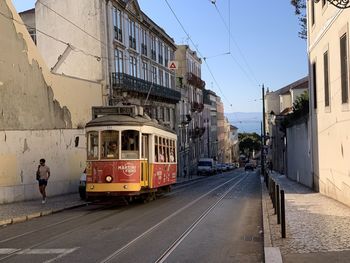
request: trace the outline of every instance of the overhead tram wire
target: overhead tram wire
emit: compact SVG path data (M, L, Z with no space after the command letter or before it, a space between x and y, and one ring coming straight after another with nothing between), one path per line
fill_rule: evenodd
M211 1L211 2L215 7L215 8L219 15L222 21L225 26L226 30L228 30L230 40L231 38L232 40L235 45L245 64L247 68L251 75L251 78L247 73L247 71L243 70L243 68L233 56L232 54L232 57L237 64L238 64L241 69L249 79L253 78L255 82L255 85L253 86L257 87L258 83L260 83L257 79L252 69L246 59L238 44L235 40L231 33L230 26L230 25L228 26L223 17L220 11L217 6L215 1ZM227 0L229 1L231 0Z
M98 60L98 61L102 59L108 59L105 57L99 56L89 53L86 51L84 51L84 50L74 46L69 43L55 37L42 31L42 30L35 28L32 27L20 21L16 20L16 19L1 12L0 11L0 15L1 15L7 19L11 20L21 25L25 26L30 29L34 29L38 32L56 41L69 47L75 52L80 52L87 56L90 56Z
M204 57L199 50L196 45L193 41L189 34L184 27L174 11L167 0L165 0L166 3L169 8L175 17L175 18L188 38L199 55L199 56L203 58L203 60L206 65L209 72L218 88L223 98L228 102L231 107L232 105L232 104L228 99L223 92L212 71Z
M107 46L107 44L102 41L89 33L73 22L56 11L47 5L42 2L40 1L42 0L37 0L37 2L38 2L45 7L54 13L58 16L60 17L80 30L84 33L105 46Z

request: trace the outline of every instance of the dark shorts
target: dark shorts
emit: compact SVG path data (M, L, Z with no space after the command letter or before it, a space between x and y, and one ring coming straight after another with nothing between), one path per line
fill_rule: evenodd
M47 186L47 180L43 179L39 179L39 186L43 186L43 185Z

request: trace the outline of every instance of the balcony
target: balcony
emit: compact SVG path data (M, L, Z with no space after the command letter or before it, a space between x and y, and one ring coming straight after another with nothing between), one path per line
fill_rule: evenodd
M204 104L203 103L193 102L191 104L191 108L192 112L202 112L204 108Z
M111 75L113 88L123 91L129 91L141 93L147 95L150 91L150 96L152 96L166 99L176 103L181 100L181 93L175 90L141 79L132 76L124 73L112 73Z
M196 87L200 89L204 89L205 87L205 82L203 80L192 73L187 73L187 82L191 85Z

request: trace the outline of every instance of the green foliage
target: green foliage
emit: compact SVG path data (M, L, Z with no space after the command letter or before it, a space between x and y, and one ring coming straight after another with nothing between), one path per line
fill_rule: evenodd
M299 32L299 37L303 39L306 39L307 37L307 28L306 9L306 0L291 0L291 4L293 5L295 9L295 13L298 17L298 18L301 28Z
M239 142L239 146L240 152L246 154L250 157L253 150L258 151L261 149L261 137L256 133L240 133L238 134Z
M293 112L285 117L285 118L282 123L282 126L284 129L295 122L295 121L304 117L307 117L309 112L309 97L307 92L306 91L300 95L293 104Z

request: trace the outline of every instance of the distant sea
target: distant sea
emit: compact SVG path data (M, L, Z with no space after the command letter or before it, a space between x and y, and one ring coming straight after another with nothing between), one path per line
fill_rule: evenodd
M253 133L254 132L260 135L261 131L262 113L258 112L237 112L233 113L225 113L225 115L228 119L230 123L238 128L238 132L241 133L245 132L249 133Z

